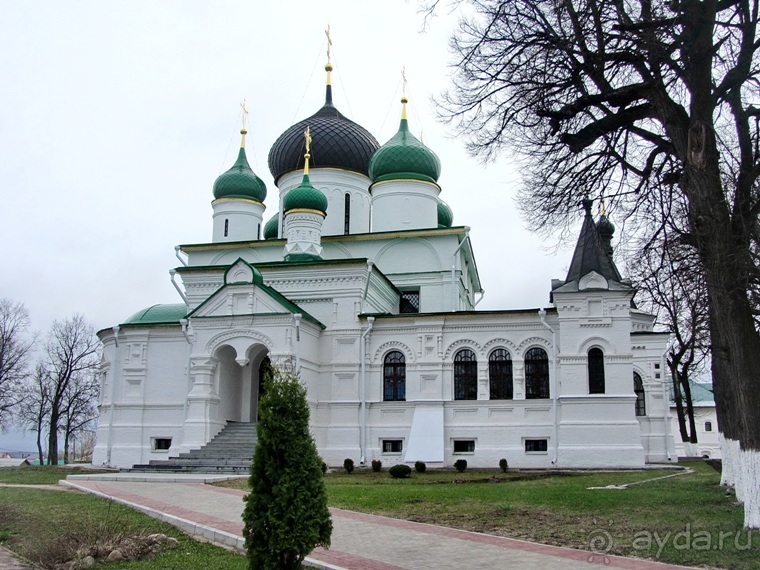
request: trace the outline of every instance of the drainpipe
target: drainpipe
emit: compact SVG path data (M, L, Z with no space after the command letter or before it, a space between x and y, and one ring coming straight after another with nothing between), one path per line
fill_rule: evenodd
M300 373L300 323L302 318L302 314L297 313L292 315L295 321L296 333L295 368L296 376Z
M365 313L365 304L369 286L372 269L374 265L372 261L368 260L367 263L367 276L364 290L363 295L361 301L361 308L360 306L361 313Z
M660 361L661 379L663 387L663 400L665 404L663 407L664 433L664 441L667 460L671 462L672 458L669 449L670 414L669 411L669 387L667 382L666 365L667 365L666 358L672 347L675 340L675 336L671 334L668 341L665 351L661 354Z
M177 291L183 300L185 304L189 307L188 299L187 298L184 293L178 285L175 280L176 270L172 268L169 272L171 277L171 281Z
M187 355L186 382L188 395L192 388L191 383L191 373L190 375L191 364L190 360L192 351L192 342L190 337L188 328L190 322L186 319L180 319L180 323L182 328L182 332L188 344ZM188 406L188 401L185 397L184 406L184 416L187 420Z
M465 226L465 236L452 255L451 277L452 297L452 312L456 312L458 307L458 299L456 283L456 256L469 238L470 227Z
M557 364L557 344L556 331L545 321L546 312L543 307L538 312L542 325L552 333L552 385L551 389L552 405L552 413L554 449L554 457L551 462L555 467L558 462L559 433L558 426L558 389Z
M368 328L361 334L360 345L361 380L360 389L361 406L360 413L360 451L361 453L360 464L365 464L366 448L366 377L366 339L369 335L373 327L375 317L367 317Z
M115 358L113 376L111 384L110 410L109 417L109 424L107 444L107 450L106 465L111 466L111 462L113 439L113 430L115 407L114 401L115 399L115 388L119 373L121 359L120 354L120 350L118 340L118 335L120 328L118 325L111 328L114 334L115 346Z
M182 265L186 267L188 265L186 260L181 257L180 254L181 247L179 246L175 246L175 255L179 260L182 264Z

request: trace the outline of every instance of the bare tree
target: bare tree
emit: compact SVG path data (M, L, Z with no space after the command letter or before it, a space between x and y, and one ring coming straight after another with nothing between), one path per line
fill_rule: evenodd
M33 374L26 379L23 385L26 396L20 405L16 415L16 420L19 425L35 432L39 460L42 465L44 456L42 441L43 434L49 418L51 398L54 385L53 378L44 363L37 363Z
M80 375L86 375L98 365L97 355L99 346L94 329L82 316L78 314L61 322L54 321L46 345L48 366L53 382L50 398L50 413L48 423L48 464L58 464L58 437L66 411L66 399L72 386Z
M760 209L760 105L758 101L758 0L678 0L671 2L600 0L470 0L476 14L464 20L452 44L458 60L452 90L441 98L442 115L461 129L472 152L488 159L509 145L527 156L529 167L521 197L524 210L535 227L547 230L566 223L578 200L591 191L605 194L618 214L633 228L667 225L666 206L672 196L685 203L688 222L680 239L698 252L708 295L712 374L719 423L726 440L738 450L727 461L735 478L738 498L745 499L745 526L760 528L760 436L760 336L755 328L752 283L759 273L752 245Z
M4 298L0 300L0 427L5 427L10 419L13 410L23 398L23 391L19 389L22 381L27 376L29 360L34 344L34 336L29 333L30 320L27 309L20 303L13 303L10 299Z
M99 398L100 386L97 376L91 369L74 375L65 392L61 404L61 430L64 436L64 463L69 463L70 457L70 447L73 440L81 433L90 431L97 419L98 415L96 404Z
M639 305L657 316L657 322L673 333L674 342L667 356L667 364L671 374L673 393L680 433L683 442L698 443L691 390L690 379L703 370L709 354L708 309L704 280L698 257L693 250L665 237L659 240L646 242L639 252L631 266L633 274L637 276L636 284Z

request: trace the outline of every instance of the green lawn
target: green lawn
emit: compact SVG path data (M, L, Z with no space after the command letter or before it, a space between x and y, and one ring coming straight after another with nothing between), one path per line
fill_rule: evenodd
M117 541L121 538L161 533L177 539L177 545L163 545L155 559L130 562L100 563L91 568L126 569L175 569L202 568L206 570L242 570L247 568L246 557L206 543L198 542L171 526L116 503L78 492L0 487L0 544L45 567L51 567L56 563L70 559L70 552L91 545L103 545ZM67 474L67 470L56 467L0 468L0 483L19 483L19 477L23 475L22 482L30 484L55 483Z
M687 565L706 565L723 568L760 570L760 532L748 533L742 530L743 510L719 483L720 475L702 461L680 464L695 469L694 473L637 485L621 490L588 488L642 481L674 473L662 470L544 473L511 471L505 475L497 470L468 470L461 474L448 470L430 470L424 474L413 473L411 479L393 480L386 472L356 471L351 475L336 471L325 476L330 506L551 544L587 549L594 545L613 554L646 558ZM245 481L227 484L244 488Z
M673 472L656 470L600 472L550 473L510 471L507 475L495 470L467 470L463 475L449 470L431 470L404 480L393 480L386 472L356 471L351 476L339 471L325 476L330 506L558 545L589 549L591 545L609 547L609 553L655 559L666 562L743 570L760 570L760 532L748 533L742 530L743 510L719 483L719 474L701 461L682 463L696 472L621 489L587 489L647 480ZM173 528L118 505L78 493L0 487L0 542L36 561L42 552L52 552L79 537L110 532L135 533L163 532L180 540L176 547L164 551L155 561L126 564L108 564L108 568L185 568L202 567L206 570L246 568L245 558L190 539ZM54 468L0 469L0 483L23 481L27 483L56 482L66 471ZM246 479L226 482L226 486L246 487Z
M0 483L9 484L57 484L59 480L64 479L71 474L110 472L111 471L102 471L84 470L80 468L69 466L21 466L19 467L6 467L0 468Z

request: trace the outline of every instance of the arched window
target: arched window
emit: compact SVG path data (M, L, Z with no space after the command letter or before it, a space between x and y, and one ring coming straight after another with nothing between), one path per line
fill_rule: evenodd
M549 378L549 368L548 357L546 351L538 347L534 347L527 351L525 358L526 399L542 399L550 397Z
M588 352L588 376L589 394L605 394L605 389L604 355L601 349L597 348L591 348Z
M454 396L455 400L477 400L477 361L475 353L468 349L462 349L455 355L454 362Z
M638 373L634 372L633 376L634 390L636 396L635 413L636 416L645 416L646 414L645 392L644 391L642 379Z
M507 399L513 399L513 385L512 362L511 357L508 351L504 349L496 349L489 355L489 368L490 400Z
M344 200L344 234L349 236L350 232L350 227L351 205L351 195L346 192Z
M391 351L385 356L383 372L384 376L384 401L405 401L405 356L399 351Z

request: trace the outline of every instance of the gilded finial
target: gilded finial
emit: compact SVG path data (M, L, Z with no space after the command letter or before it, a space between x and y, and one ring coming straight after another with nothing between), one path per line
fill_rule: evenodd
M401 100L402 106L402 115L401 119L406 121L407 117L406 105L408 101L406 94L407 83L407 79L405 70L405 66L401 69L402 83L402 96Z
M331 61L331 48L332 44L330 28L329 23L325 30L325 34L327 39L327 62L325 66L325 70L327 73L327 85L331 85L331 72L333 68Z
M606 216L606 210L603 197L600 198L601 216Z
M304 133L305 143L306 152L304 156L305 162L304 171L304 175L309 175L309 165L310 153L312 138L310 134L310 128L308 125Z
M248 111L246 105L246 100L244 97L240 104L242 112L242 127L240 131L241 135L241 148L244 148L245 144L245 136L247 133L247 127Z

